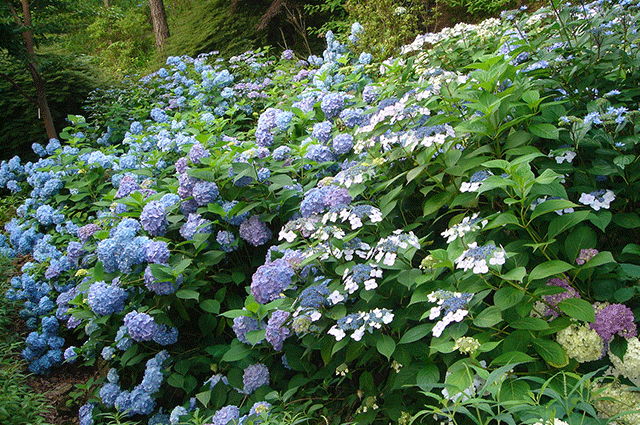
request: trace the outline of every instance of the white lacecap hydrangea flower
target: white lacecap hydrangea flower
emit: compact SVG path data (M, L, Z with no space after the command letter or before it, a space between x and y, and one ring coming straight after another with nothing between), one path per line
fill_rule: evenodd
M486 170L482 170L473 174L468 182L461 183L460 190L462 192L475 192L479 189L485 179L494 174L490 171Z
M550 153L549 156L554 158L557 164L562 164L563 162L572 163L573 159L578 155L575 152L569 149L558 149L560 150L555 150Z
M478 213L474 213L471 217L465 217L460 223L456 224L450 228L440 234L447 239L447 243L451 243L458 238L462 238L468 233L477 231L483 228L488 222L487 220L483 220L480 218Z
M612 190L606 189L607 190L603 189L589 193L582 193L579 202L585 205L591 206L594 210L598 211L602 208L609 209L611 202L615 200L615 195Z
M457 268L460 268L466 271L472 269L474 274L483 274L489 272L488 265L501 265L505 263L506 253L503 248L499 248L492 244L488 244L484 246L478 246L476 242L474 242L469 244L469 248L462 253L455 261Z
M397 254L400 249L404 250L411 246L419 250L420 246L417 238L412 232L404 233L400 230L396 230L391 236L381 239L377 244L372 253L372 254L375 259L376 263L382 263L388 266L393 266L397 257Z

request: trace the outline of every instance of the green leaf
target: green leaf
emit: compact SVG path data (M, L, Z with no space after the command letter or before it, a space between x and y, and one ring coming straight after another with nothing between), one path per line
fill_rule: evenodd
M587 322L591 323L595 323L595 314L593 306L585 300L577 298L569 298L562 301L556 305L559 309L570 317Z
M501 310L505 310L513 306L522 300L524 296L524 291L518 288L510 286L506 286L498 290L494 295L494 305Z
M513 281L522 282L526 274L526 268L524 267L518 267L512 270L511 270L503 275L499 276L503 279L509 281Z
M574 269L574 266L560 260L551 260L540 264L533 269L529 275L529 282L534 280L547 278L547 277L561 274L569 270Z
M579 207L572 202L565 199L552 199L543 202L536 206L531 215L531 219L535 219L537 217L547 213L565 209Z
M474 325L485 328L493 326L502 321L502 317L501 312L499 308L495 306L490 306L485 309L478 314L473 320Z
M535 360L534 358L522 352L518 351L511 351L502 354L495 358L491 363L491 365L495 365L499 366L504 365L516 363L525 363L530 362Z
M430 324L422 324L408 330L402 337L398 343L398 345L405 344L417 341L421 339L429 333L433 327L433 324L429 323Z
M580 267L585 269L590 268L596 267L601 265L616 262L612 255L609 251L604 251L599 253L592 258Z
M247 332L246 337L247 341L252 345L255 345L261 342L265 339L266 331L266 329L262 329L260 330L256 330Z
M211 399L211 392L210 390L208 391L201 392L197 394L196 393L196 398L204 407L208 407L208 405Z
M621 227L629 229L636 228L640 227L640 217L637 213L634 212L630 213L616 213L612 219L615 224Z
M396 347L395 341L390 337L388 335L382 334L376 343L376 347L379 353L385 356L390 361L391 356L394 352Z
M597 237L595 231L588 225L580 225L573 229L570 234L566 238L564 244L566 254L568 259L573 259L577 258L581 249L595 248L597 241Z
M232 362L240 360L248 357L251 352L250 348L244 344L238 342L236 345L232 345L230 349L224 354L221 360L227 362Z
M193 299L197 301L199 298L199 294L197 291L186 289L182 289L176 292L176 296L181 299Z
M555 140L559 138L559 130L554 126L550 124L544 123L534 123L529 126L529 131L533 134L539 137L546 139L553 139Z
M535 331L544 330L549 328L548 322L540 318L532 317L526 317L517 319L509 323L511 327L516 329L531 330Z
M601 211L591 213L588 218L594 225L604 232L606 228L612 219L612 212L604 210L599 210Z
M429 363L420 368L416 376L416 382L417 386L426 391L430 390L434 384L437 384L440 379L440 373L438 368L434 363Z
M200 304L200 308L205 311L209 313L215 314L219 314L220 310L220 304L221 303L216 300L212 299L206 299L208 300L203 300Z
M547 237L550 239L563 232L571 228L590 217L590 211L575 211L575 212L567 214L554 218L549 225Z
M510 211L501 213L495 218L488 223L484 228L485 230L489 230L494 228L501 227L512 224L517 226L522 227L518 219Z
M526 400L530 389L529 385L525 381L521 380L513 379L507 379L501 384L498 400L502 402L524 400Z
M532 342L534 348L539 355L552 367L559 368L566 366L569 362L568 356L565 350L557 343L547 339L539 338L535 338Z

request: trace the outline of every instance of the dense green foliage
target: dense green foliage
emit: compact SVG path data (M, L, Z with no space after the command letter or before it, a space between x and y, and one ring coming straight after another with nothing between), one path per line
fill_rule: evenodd
M94 95L90 120L75 116L59 142L33 148L44 159L24 166L17 158L0 166L0 182L10 190L29 194L5 228L10 239L2 251L34 256L6 296L25 303L21 313L33 330L23 353L34 373L45 373L65 360L101 366L91 402L80 409L80 424L103 423L106 415L150 423L295 423L291 416L327 423L409 423L603 425L613 419L625 425L638 424L638 413L624 413L640 404L639 382L640 256L640 148L638 140L640 109L639 2L625 0L568 6L554 3L533 13L515 9L476 25L465 24L419 36L397 56L380 63L358 49L366 30L354 23L344 45L327 31L324 58L310 57L306 66L286 51L279 59L262 50L235 56L170 57L162 70Z

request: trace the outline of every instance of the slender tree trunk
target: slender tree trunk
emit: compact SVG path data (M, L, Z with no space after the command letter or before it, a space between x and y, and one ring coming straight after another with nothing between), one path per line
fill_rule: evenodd
M22 0L23 21L20 19L10 3L9 4L11 10L18 23L22 28L22 34L27 55L27 66L36 90L36 98L40 116L43 120L48 139L57 138L57 132L56 132L46 96L45 85L37 69L35 52L34 48L33 37L31 29L31 18L28 0Z
M110 1L108 0L103 0L103 3L105 8L109 8L110 6Z
M170 36L163 0L149 0L151 17L153 26L157 50L162 51L167 40Z

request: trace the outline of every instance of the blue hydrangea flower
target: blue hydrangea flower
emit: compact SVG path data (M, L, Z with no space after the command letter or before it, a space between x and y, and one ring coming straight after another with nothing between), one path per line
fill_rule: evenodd
M115 403L117 398L122 391L119 385L114 383L106 382L102 387L99 392L100 397L102 401L102 403L108 407L113 407Z
M216 241L220 244L223 251L227 252L231 252L239 248L236 243L234 245L235 240L235 236L231 232L225 231L219 231L216 237Z
M124 302L127 297L126 291L122 288L116 285L109 285L102 281L99 281L92 284L89 289L87 297L87 302L94 313L99 316L103 316L120 312L124 309Z
M291 279L295 273L289 264L283 259L277 259L272 262L260 266L252 276L251 293L256 301L261 304L265 304L278 298L284 289L286 289L291 283Z
M331 92L324 96L321 102L321 108L325 115L329 119L338 116L340 112L344 109L345 101L344 96L339 93L331 93Z
M333 149L336 154L339 155L345 154L351 151L352 147L353 149L354 141L353 137L349 134L344 133L338 135L334 137L332 144Z
M331 162L335 161L335 156L328 147L323 145L313 144L308 149L304 156L304 158L318 163Z
M237 423L239 416L239 408L234 405L227 405L216 412L211 419L211 425L229 425Z
M333 128L333 124L329 121L325 121L318 123L314 124L312 134L312 136L322 143L325 143L329 141L331 137L331 133Z
M244 370L243 377L243 381L244 387L241 392L247 395L252 394L256 389L264 385L268 385L270 377L268 368L263 364L258 363L249 366Z
M170 256L170 252L167 243L164 241L158 241L152 240L145 245L145 249L146 261L150 263L161 264L167 264Z
M145 286L151 291L159 295L168 295L174 293L180 285L182 281L182 277L181 275L177 278L176 282L168 281L161 281L154 276L150 266L147 266L145 269L144 276Z
M78 356L78 355L75 350L76 347L72 346L71 346L66 349L65 350L63 356L66 362L69 363L73 363L77 360Z
M173 327L167 327L165 324L160 325L158 332L153 336L154 342L164 346L171 345L175 344L178 340L179 332L177 328Z
M260 329L258 322L255 318L250 317L246 316L239 316L234 319L232 328L236 335L238 339L242 342L246 344L250 344L246 338L246 334L251 331L255 331Z
M276 115L275 120L276 127L283 131L286 131L289 127L291 123L292 119L294 115L292 112L288 111L282 111Z
M283 161L287 159L289 157L291 150L288 146L283 145L277 148L273 151L272 156L275 161Z

